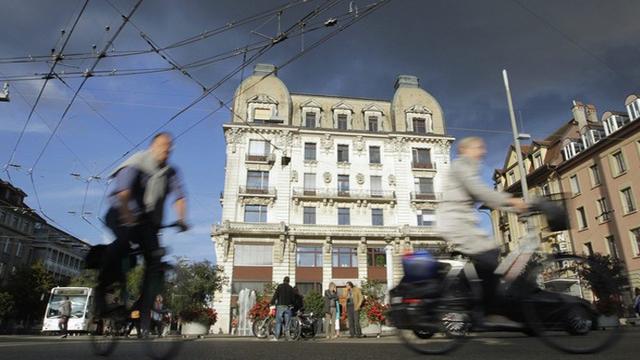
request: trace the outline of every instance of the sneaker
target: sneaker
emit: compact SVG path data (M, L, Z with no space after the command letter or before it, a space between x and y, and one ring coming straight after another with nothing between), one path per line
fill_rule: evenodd
M62 339L65 338L67 338L67 336L69 335L65 334L59 337Z
M278 338L274 336L272 337L271 337L270 341L272 341L277 342L278 340Z

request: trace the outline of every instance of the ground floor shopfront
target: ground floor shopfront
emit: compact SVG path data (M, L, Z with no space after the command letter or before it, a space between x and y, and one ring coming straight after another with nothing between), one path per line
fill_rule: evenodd
M292 284L304 295L312 291L323 292L332 281L339 287L339 295L349 280L358 286L364 281L377 280L383 282L385 290L397 284L402 277L401 257L406 252L422 248L436 251L442 247L442 242L436 237L431 228L423 227L376 227L301 225L227 223L214 231L217 262L223 269L229 281L215 296L214 305L220 317L214 327L215 333L230 333L232 318L242 318L239 309L247 309L243 304L247 298L246 294L251 290L262 292L265 286L273 282L280 283L285 276L289 276ZM243 328L247 326L245 321L241 321Z

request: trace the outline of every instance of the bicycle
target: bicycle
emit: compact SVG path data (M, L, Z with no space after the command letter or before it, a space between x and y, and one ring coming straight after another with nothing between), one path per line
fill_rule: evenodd
M536 336L548 346L567 353L582 354L601 351L614 344L622 331L619 325L603 331L598 323L599 312L590 303L579 296L568 294L555 285L571 285L571 289L585 295L590 291L594 297L602 296L612 298L619 297L620 291L602 265L582 256L570 254L543 254L538 249L541 243L540 236L533 231L533 225L528 221L528 232L521 241L521 248L505 258L496 269L496 274L501 275L500 298L504 303L500 314L518 322L514 324L491 324L484 322L482 304L482 286L472 263L456 253L457 259L438 260L436 277L416 283L401 282L397 287L391 290L391 319L405 345L414 351L423 354L444 354L462 346L472 332L507 331L517 331ZM540 212L548 218L551 231L565 230L568 222L565 215L558 217L558 209L545 202L537 201L531 205L531 213L524 215L530 218L534 211ZM589 283L599 284L588 289L584 286ZM591 282L579 277L591 276ZM548 216L555 211L554 218Z
M263 319L260 319L253 322L252 327L252 331L255 336L260 339L268 338L271 335L275 336L276 313L276 309L270 309L269 315ZM288 324L282 324L282 330L280 337L284 335L286 340L291 341L295 341L300 337L302 328L295 325L297 317L292 315ZM279 320L284 323L284 316Z
M124 275L120 280L109 286L103 292L106 308L102 310L102 316L96 314L97 330L91 334L90 339L91 348L94 354L101 356L108 356L112 354L119 341L127 337L130 314L132 310L130 293L127 287L126 275L135 267L136 258L144 253L139 245L137 248L130 248L128 254L121 261L121 270ZM151 329L143 329L139 336L144 345L147 356L155 360L167 360L173 358L178 352L183 343L182 339L179 335L165 334L161 331L162 326L150 326L150 328L156 328L156 332ZM153 294L162 294L166 283L174 277L174 268L171 264L161 261L157 277L150 277L157 280L147 288L153 289ZM161 226L160 229L177 227L182 228L182 224L177 223ZM156 250L160 259L165 255L165 250L161 247ZM144 283L142 289L146 288Z

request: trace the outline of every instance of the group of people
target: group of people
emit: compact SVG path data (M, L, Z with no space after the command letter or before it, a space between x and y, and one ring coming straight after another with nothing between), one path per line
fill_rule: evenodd
M346 316L348 321L349 337L363 337L360 321L360 317L359 313L364 301L362 293L360 289L354 286L354 284L349 280L346 284L346 303L343 308L339 298L336 284L332 282L329 284L329 288L325 291L324 296L325 330L325 335L327 339L336 338L340 336L340 321L346 309Z

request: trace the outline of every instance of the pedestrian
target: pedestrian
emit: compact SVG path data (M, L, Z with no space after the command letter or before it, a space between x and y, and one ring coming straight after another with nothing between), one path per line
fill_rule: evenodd
M294 301L292 309L292 313L294 316L298 314L298 312L303 312L304 310L304 297L301 295L297 286L293 286L294 297Z
M142 336L141 331L140 308L141 297L133 305L130 314L129 321L129 325L127 331L126 336L129 337L134 327L136 330L136 335L139 339Z
M360 323L359 312L363 302L363 298L362 293L360 289L354 286L353 282L347 281L347 316L348 318L350 338L357 337L359 338L362 337L362 333Z
M164 326L163 325L163 317L165 313L163 303L163 298L159 293L156 297L151 310L151 330L155 330L160 338L163 333Z
M282 331L282 320L284 316L285 329L289 329L289 324L291 317L291 310L295 302L295 297L293 288L290 285L290 277L285 276L282 283L278 285L274 294L270 302L271 306L276 306L275 331L274 337L271 341L278 341Z
M635 297L633 306L634 312L637 317L640 317L640 288L637 288L637 286L634 290Z
M325 328L326 339L336 338L336 317L338 296L337 295L337 289L335 283L331 282L327 290L325 290L324 297Z
M71 315L72 308L72 304L67 295L61 303L60 308L60 314L61 314L59 322L59 328L62 332L61 338L66 338L68 335L68 322Z

